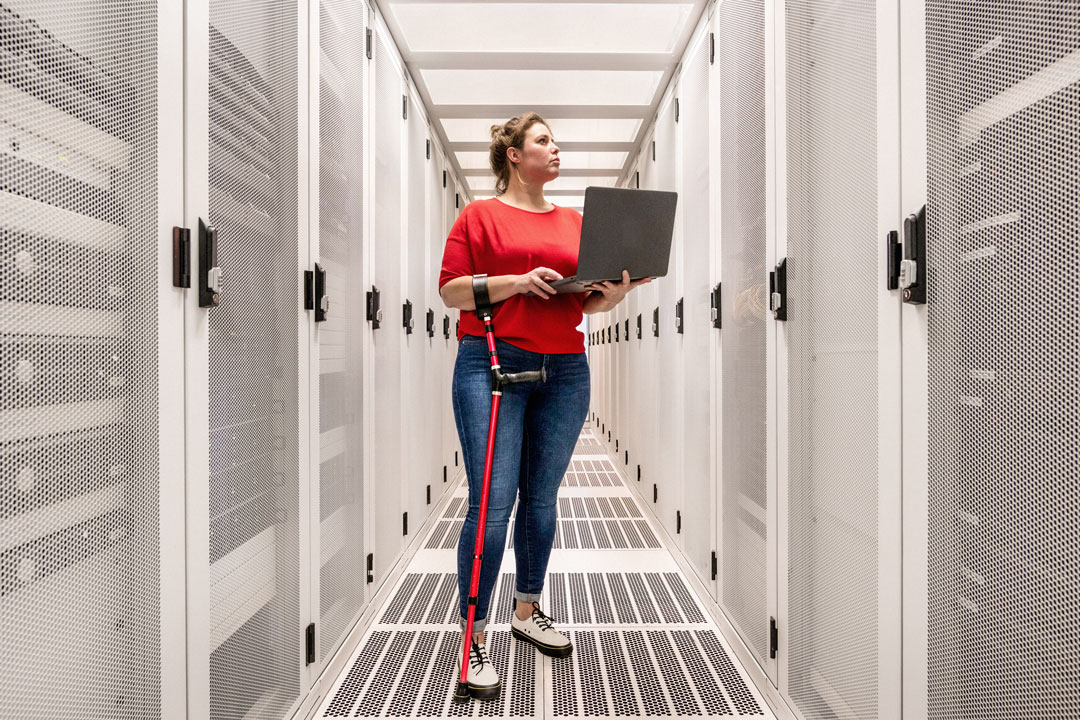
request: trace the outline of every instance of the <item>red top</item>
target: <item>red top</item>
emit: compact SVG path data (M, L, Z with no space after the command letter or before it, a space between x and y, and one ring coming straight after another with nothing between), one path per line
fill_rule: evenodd
M582 216L575 210L557 206L551 212L539 213L514 207L494 198L469 203L458 217L447 238L438 289L454 278L484 273L489 276L520 275L541 266L551 268L566 278L576 273L582 222ZM532 352L547 354L584 353L584 334L577 329L583 318L582 308L588 293L567 293L546 299L517 294L493 306L493 321L496 337L513 345ZM485 336L485 328L474 311L461 311L458 340L465 335Z

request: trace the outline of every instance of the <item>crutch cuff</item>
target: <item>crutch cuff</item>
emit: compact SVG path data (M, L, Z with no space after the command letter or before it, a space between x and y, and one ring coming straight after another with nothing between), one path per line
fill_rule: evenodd
M473 276L473 289L475 305L475 311L478 318L485 314L491 315L491 306L487 282L488 274L477 274Z

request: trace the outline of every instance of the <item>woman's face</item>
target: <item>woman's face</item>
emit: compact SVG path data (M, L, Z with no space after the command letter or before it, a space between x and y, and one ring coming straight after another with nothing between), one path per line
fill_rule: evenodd
M508 158L515 166L523 181L546 183L559 177L560 161L558 157L559 149L555 143L551 133L545 125L536 123L527 130L522 149L508 148Z

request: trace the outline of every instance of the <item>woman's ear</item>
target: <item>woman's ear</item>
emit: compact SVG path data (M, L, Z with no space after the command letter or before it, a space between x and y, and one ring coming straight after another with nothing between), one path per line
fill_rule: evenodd
M520 151L516 147L512 147L507 148L507 158L509 162L516 163L520 162Z

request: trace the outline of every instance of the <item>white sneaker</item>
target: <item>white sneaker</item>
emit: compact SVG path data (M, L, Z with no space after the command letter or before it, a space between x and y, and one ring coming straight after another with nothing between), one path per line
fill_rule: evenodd
M478 699L496 699L500 696L501 683L498 673L488 656L486 646L473 640L470 655L470 665L467 676L467 695L455 693L455 700L464 700L471 696ZM459 653L457 660L457 679L461 674L461 658Z
M537 647L542 654L557 658L567 657L572 653L573 647L569 639L554 629L551 618L547 616L541 611L538 603L534 601L532 615L527 620L519 620L515 611L512 618L512 634L519 639L530 643Z

